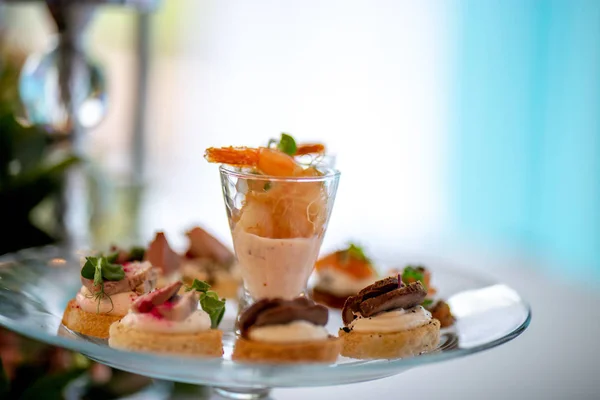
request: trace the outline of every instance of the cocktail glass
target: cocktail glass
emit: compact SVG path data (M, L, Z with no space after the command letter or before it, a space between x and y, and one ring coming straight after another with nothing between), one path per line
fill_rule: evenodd
M307 283L317 259L334 203L340 175L338 171L325 166L320 167L321 176L281 177L259 175L239 168L222 165L220 170L224 199L232 235L234 247L243 281L243 291L239 298L241 310L258 300L266 298L279 298L290 299L300 296L306 296Z

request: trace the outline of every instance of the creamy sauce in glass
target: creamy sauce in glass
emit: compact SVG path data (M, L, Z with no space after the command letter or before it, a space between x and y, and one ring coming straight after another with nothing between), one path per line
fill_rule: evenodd
M305 238L275 239L261 237L246 232L238 225L233 231L233 242L245 288L253 299L270 298L280 297L286 299L293 299L302 293L305 289L319 252L321 243L321 237Z

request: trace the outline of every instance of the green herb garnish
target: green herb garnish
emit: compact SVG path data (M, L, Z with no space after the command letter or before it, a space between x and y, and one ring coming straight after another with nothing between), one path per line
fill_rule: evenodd
M349 243L348 248L340 253L341 259L340 259L342 264L346 264L352 259L362 261L366 263L371 264L371 260L367 257L363 248L358 245L353 243Z
M433 299L425 299L422 304L423 307L426 308L430 307L433 303Z
M145 255L146 249L142 247L133 247L129 250L128 261L132 262L135 261L143 261Z
M220 323L225 313L225 298L220 299L217 293L209 290L211 286L206 282L195 279L190 287L185 290L188 291L195 290L200 293L200 298L199 300L202 308L209 316L211 320L211 328L216 329Z
M124 279L125 275L122 265L114 264L110 261L115 259L112 254L108 256L90 257L86 257L86 262L82 268L81 273L82 276L87 279L93 279L93 283L95 287L101 287L98 292L94 293L94 297L98 303L97 308L98 314L101 300L106 297L110 300L112 306L112 299L104 292L104 281L118 281Z
M111 256L86 257L86 262L81 271L82 276L87 279L93 279L96 286L99 282L106 280L111 281L117 281L121 280L126 276L122 265L112 263L111 260L115 259Z
M272 148L274 147L283 152L291 156L295 155L297 151L297 144L294 138L290 135L286 133L281 133L281 137L279 141L275 139L270 139L267 145L268 148Z
M186 289L186 291L196 290L196 291L200 292L205 293L210 289L211 285L204 281L201 281L195 278L191 286Z
M282 132L281 137L281 138L277 146L279 150L291 156L293 156L297 151L297 146L296 142L292 136L288 134Z
M367 258L363 248L353 243L350 243L348 249L346 250L349 256L352 258L364 261L368 261L368 258Z
M425 285L424 275L424 271L423 267L418 266L416 267L409 265L404 268L402 275L402 281L406 284L413 282L420 281L423 285L426 291L429 289Z

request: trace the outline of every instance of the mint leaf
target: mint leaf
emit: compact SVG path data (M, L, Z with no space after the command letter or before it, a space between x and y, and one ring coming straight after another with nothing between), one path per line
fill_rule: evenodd
M426 308L430 307L433 303L433 299L425 299L421 305L425 308Z
M105 257L102 256L98 257L86 257L86 262L82 268L81 274L85 279L94 279L94 285L101 285L103 280L118 281L124 278L125 274L122 266L120 265L109 262L110 256Z
M81 276L82 276L87 279L94 279L95 267L95 266L97 262L97 257L86 257L86 261L81 271Z
M117 260L119 256L119 252L118 251L116 252L111 254L105 257L109 263L115 263Z
M211 320L211 328L216 329L224 316L226 299L220 299L217 293L209 290L211 286L206 282L195 279L192 284L186 291L197 290L200 294L199 302L202 308L209 316Z
M199 279L194 279L192 285L188 288L185 290L188 291L195 290L202 293L206 293L211 286L207 283L203 281L197 280Z
M207 297L210 297L218 300L219 298L218 294L216 292L212 291L207 291L206 294Z
M109 263L107 260L103 265L102 270L102 276L105 280L112 281L119 281L125 278L125 273L122 265Z
M283 152L291 156L295 154L297 150L297 146L295 141L293 137L288 134L282 132L281 137L281 138L277 146L278 149Z
M211 320L211 328L216 329L220 323L223 317L225 310L225 299L220 299L214 297L215 292L209 292L205 293L201 293L200 298L200 303L202 308L209 316Z

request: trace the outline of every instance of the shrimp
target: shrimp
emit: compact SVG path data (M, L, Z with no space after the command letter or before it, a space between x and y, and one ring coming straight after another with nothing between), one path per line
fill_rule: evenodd
M256 181L248 179L243 205L233 220L247 232L263 237L278 238L309 237L323 233L328 213L327 208L327 198L322 182L307 182L272 180L257 177ZM261 174L273 177L288 177L321 176L321 172L312 167L304 168L296 162L294 158L276 149L268 148L227 147L225 148L210 148L206 150L205 157L209 162L254 168Z
M210 148L206 150L205 157L209 162L226 164L241 167L250 167L255 168L262 173L266 175L285 177L301 176L303 172L303 168L295 162L294 158L278 150L264 147L257 148L237 147L227 147L225 148Z
M297 149L295 154L293 155L298 156L310 154L321 154L325 152L325 146L322 144L316 143L314 144L301 144L297 146Z
M313 168L304 169L297 163L293 157L276 149L261 147L257 148L239 147L226 147L222 148L210 148L205 151L205 158L212 163L219 163L242 167L252 167L257 169L265 175L278 176L314 176L318 175L317 171ZM325 148L322 144L308 144L299 146L295 155L297 156L324 152Z

